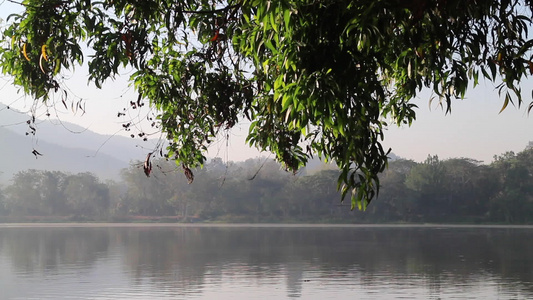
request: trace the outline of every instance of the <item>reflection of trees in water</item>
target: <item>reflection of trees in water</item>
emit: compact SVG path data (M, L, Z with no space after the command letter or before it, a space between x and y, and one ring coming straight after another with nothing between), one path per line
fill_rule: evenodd
M80 271L89 270L96 260L106 256L109 243L109 236L106 229L82 228L60 228L50 229L28 228L20 228L16 229L2 229L0 232L0 253L9 258L14 268L24 273L36 273L40 272L45 273L55 273L68 265L75 265Z
M206 264L201 262L206 260L202 256L202 252L192 253L189 244L197 244L190 236L197 236L196 229L186 229L182 228L174 229L163 229L143 228L141 229L117 229L112 232L120 238L123 253L121 255L126 274L131 277L134 282L138 284L147 279L160 288L171 289L179 291L197 291L203 284L203 279L206 272Z
M352 229L282 228L183 228L159 230L155 235L153 229L121 232L130 239L125 243L136 243L125 248L128 266L138 278L151 277L156 282L174 277L173 284L185 289L187 285L199 286L204 282L203 275L232 277L237 275L255 279L259 283L267 283L269 279L286 275L289 295L298 296L301 291L301 284L306 278L306 270L316 270L314 280L329 279L333 276L355 279L360 276L364 285L384 279L401 280L407 276L426 279L427 289L438 289L439 284L457 284L468 288L468 282L477 282L490 274L505 282L521 282L526 286L533 282L532 273L523 271L533 268L530 255L533 244L532 233L524 230L476 229L453 228L443 229L413 228L366 228Z
M287 288L287 296L293 298L299 298L301 295L305 269L302 263L288 263L286 267L287 269L286 274L287 280L286 278Z
M394 285L415 278L433 294L438 294L443 287L454 285L466 291L486 279L502 284L500 289L511 287L533 296L533 258L533 233L531 229L445 228L364 228L305 228L199 227L156 228L140 227L102 229L88 228L58 229L4 229L0 231L0 253L12 261L15 268L28 272L56 270L66 264L75 264L89 267L99 258L115 254L121 259L125 274L131 277L134 284L142 284L148 280L158 288L176 291L180 293L199 292L205 284L222 285L231 280L246 280L258 285L280 285L279 278L286 278L288 297L299 297L307 279L313 284L336 279L371 287L380 282Z

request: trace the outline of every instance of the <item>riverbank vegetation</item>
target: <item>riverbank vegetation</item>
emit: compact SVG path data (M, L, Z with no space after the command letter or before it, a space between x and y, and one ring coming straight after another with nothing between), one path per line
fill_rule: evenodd
M203 169L195 170L195 180L191 185L173 161L155 160L150 178L145 177L141 161L121 171L121 177L115 181L102 182L90 173L71 174L55 171L28 170L17 173L12 179L11 184L0 188L0 222L33 221L39 222L64 221L209 222L334 222L341 223L424 222L533 224L533 149L529 148L519 153L508 152L496 157L491 164L485 165L472 159L460 158L443 160L431 155L422 163L401 159L390 162L388 168L380 177L381 189L378 197L366 211L350 210L350 203L341 203L337 186L338 170L324 165L313 170L304 170L294 175L285 171L271 159L260 158L239 162L224 162L220 159L210 160Z

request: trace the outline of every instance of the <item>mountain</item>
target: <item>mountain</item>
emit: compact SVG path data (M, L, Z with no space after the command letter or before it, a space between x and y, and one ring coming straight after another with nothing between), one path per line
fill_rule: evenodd
M148 152L152 151L158 140L149 140L145 142L137 138L126 137L119 135L103 135L94 132L75 124L51 119L36 120L36 132L35 136L38 140L68 148L80 148L92 151L92 156L102 154L106 154L120 160L128 162L131 160L143 160ZM0 127L8 128L15 133L24 136L29 129L27 122L31 117L25 113L9 108L0 103Z
M29 169L50 170L72 173L89 172L93 173L103 180L108 179L118 180L120 169L128 167L128 161L117 159L109 155L102 153L95 155L93 151L89 149L64 147L51 143L43 141L39 141L35 142L31 137L17 134L10 130L4 128L0 128L0 139L2 143L0 147L0 182L7 182L16 172ZM37 151L35 155L31 152L35 150Z
M153 149L155 142L151 141L144 142L139 140L117 135L101 135L71 123L62 123L52 120L36 120L36 135L26 134L29 128L26 122L31 117L26 114L12 109L0 104L0 182L6 183L16 172L28 169L53 170L72 173L87 172L93 173L102 179L110 179L117 180L121 169L128 167L131 161L144 160L146 154ZM32 154L33 149L43 156Z

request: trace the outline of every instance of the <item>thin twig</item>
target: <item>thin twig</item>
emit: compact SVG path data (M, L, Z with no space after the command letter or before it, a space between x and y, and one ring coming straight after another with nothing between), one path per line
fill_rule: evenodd
M227 11L232 9L237 8L241 6L241 4L234 4L236 5L232 5L222 8L210 10L205 10L195 11L187 10L183 10L182 13L203 14L214 14Z

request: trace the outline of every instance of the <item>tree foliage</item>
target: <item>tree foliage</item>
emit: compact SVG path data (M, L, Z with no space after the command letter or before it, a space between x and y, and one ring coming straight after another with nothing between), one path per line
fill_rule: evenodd
M86 61L89 68L89 80L99 87L107 80L115 78L124 67L132 69L131 81L138 93L137 105L147 103L157 111L157 123L170 142L165 155L177 161L191 178L190 169L204 164L206 147L221 132L244 120L251 121L248 143L262 150L273 152L278 160L293 171L304 165L313 153L335 162L341 171L338 181L343 194L352 193L352 206L364 209L379 189L379 173L386 168L388 151L381 146L387 124L409 124L415 119L414 104L408 102L424 87L432 89L436 98L449 111L453 99L463 97L470 84L476 85L480 77L496 82L505 107L511 102L521 105L523 96L518 83L533 70L531 51L533 42L527 34L532 21L530 0L330 0L326 1L306 0L185 0L101 1L23 0L24 13L10 17L10 25L2 32L4 40L0 53L0 66L3 73L12 75L15 83L38 101L69 101L61 75Z
M0 211L6 211L9 215L18 216L57 216L72 215L77 218L88 216L101 218L105 217L108 211L110 198L108 186L102 183L93 175L89 173L82 173L75 175L66 174L58 171L27 170L16 173L12 180L14 182L5 189L5 195L4 204Z

